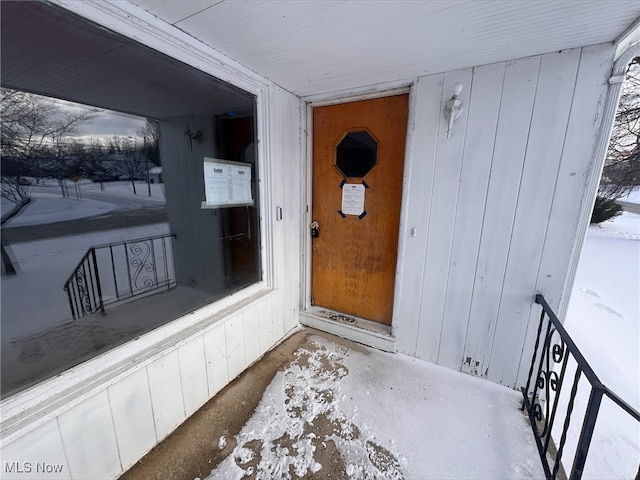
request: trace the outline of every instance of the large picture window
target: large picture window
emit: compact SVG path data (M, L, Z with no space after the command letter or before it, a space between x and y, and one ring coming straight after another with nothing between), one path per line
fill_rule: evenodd
M262 279L255 102L254 95L49 4L34 2L8 2L2 6L1 45L2 90L2 260L1 305L2 397L8 396ZM204 158L239 164L250 179L244 195L252 198L240 206L202 208L205 197Z

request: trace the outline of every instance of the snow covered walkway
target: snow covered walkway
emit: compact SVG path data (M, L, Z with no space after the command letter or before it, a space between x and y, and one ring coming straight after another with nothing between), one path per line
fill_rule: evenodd
M122 478L196 478L218 479L262 478L451 479L544 478L530 426L520 410L521 394L499 385L399 354L385 353L310 329L303 329L273 350L207 404Z

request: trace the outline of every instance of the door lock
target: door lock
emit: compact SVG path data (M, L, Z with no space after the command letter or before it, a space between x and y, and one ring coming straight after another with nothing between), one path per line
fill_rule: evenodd
M311 237L314 238L318 238L319 236L319 224L317 221L313 221L311 225Z

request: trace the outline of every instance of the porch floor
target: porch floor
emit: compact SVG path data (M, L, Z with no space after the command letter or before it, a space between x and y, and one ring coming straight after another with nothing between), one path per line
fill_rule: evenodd
M305 327L272 350L212 399L124 475L122 479L344 478L469 479L544 478L530 427L520 409L520 396L517 392L486 381L399 354L386 353Z

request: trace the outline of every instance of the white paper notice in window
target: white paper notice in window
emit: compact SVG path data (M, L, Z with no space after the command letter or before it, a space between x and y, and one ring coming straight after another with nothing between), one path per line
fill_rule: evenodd
M251 165L246 166L232 165L231 168L231 175L233 187L232 189L233 193L233 203L253 203L251 193Z
M342 206L341 210L343 214L360 216L364 212L365 190L365 185L361 184L344 184L342 188Z
M251 165L246 163L234 162L204 157L204 164L205 202L202 202L202 208L216 208L236 206L253 205L253 201L251 187Z

